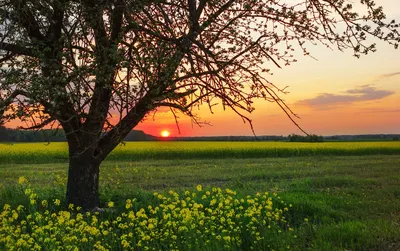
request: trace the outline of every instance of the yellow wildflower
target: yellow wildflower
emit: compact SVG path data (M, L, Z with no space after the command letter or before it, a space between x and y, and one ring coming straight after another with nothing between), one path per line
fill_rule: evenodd
M18 180L18 183L22 185L23 184L28 183L28 181L24 176L20 176Z
M61 202L60 201L59 199L55 199L54 201L54 205L59 206Z
M127 248L131 246L130 245L128 241L127 240L123 240L122 239L121 244L123 247L123 248Z

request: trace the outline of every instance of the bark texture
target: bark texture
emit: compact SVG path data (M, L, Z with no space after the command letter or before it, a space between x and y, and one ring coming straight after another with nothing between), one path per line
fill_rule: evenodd
M68 205L71 204L78 206L80 206L84 209L91 209L99 206L100 201L99 198L99 169L100 163L92 158L82 155L82 156L70 158L69 163L68 177L66 197L67 203Z

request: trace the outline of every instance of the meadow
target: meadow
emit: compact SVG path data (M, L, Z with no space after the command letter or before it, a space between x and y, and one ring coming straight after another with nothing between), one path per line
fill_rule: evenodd
M105 211L98 213L83 212L64 202L65 186L68 164L66 143L37 144L0 144L0 249L31 250L86 250L338 250L400 250L400 142L341 142L329 143L249 142L135 142L119 146L101 166L100 181L101 198Z

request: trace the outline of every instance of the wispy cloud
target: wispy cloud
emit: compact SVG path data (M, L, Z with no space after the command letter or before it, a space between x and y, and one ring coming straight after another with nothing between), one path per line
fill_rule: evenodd
M313 98L309 99L302 100L297 102L297 104L308 105L313 107L324 108L331 108L338 105L342 104L346 104L355 102L377 100L382 99L395 93L394 91L386 90L379 90L372 86L368 85L364 85L355 89L351 89L344 92L344 94L340 94L322 93Z
M399 72L395 72L387 74L380 75L379 77L382 78L387 78L395 76L400 75L400 70Z

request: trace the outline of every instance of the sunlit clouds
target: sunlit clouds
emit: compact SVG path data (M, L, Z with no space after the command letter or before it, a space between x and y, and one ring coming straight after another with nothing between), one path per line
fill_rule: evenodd
M347 90L342 93L337 94L327 93L318 94L316 97L309 99L301 100L296 103L303 105L308 105L314 108L321 109L333 108L333 107L356 102L369 101L375 100L382 99L395 93L394 91L386 90L378 90L375 86L365 85L353 89Z

